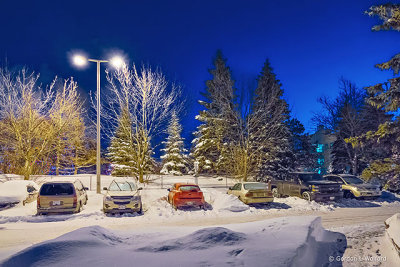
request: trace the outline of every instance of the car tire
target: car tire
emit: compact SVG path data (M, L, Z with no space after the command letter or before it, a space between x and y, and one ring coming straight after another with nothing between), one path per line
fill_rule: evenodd
M142 204L140 204L140 208L138 212L137 213L141 215L143 214L143 209Z
M306 191L302 193L302 198L308 201L311 201L311 196L310 192Z
M348 198L351 199L355 198L354 194L350 191L345 191L344 194L344 198Z
M274 198L280 198L281 196L279 193L277 188L276 187L272 189L272 193Z

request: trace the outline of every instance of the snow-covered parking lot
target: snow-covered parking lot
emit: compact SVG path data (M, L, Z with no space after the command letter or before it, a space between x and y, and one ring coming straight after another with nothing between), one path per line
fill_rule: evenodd
M234 260L239 265L252 266L251 255L260 261L263 255L278 255L268 259L289 262L294 260L294 253L277 254L272 250L247 249L252 246L259 246L261 239L254 238L266 228L263 244L268 247L271 238L281 234L274 225L281 224L286 233L300 229L322 229L315 232L321 233L327 231L322 228L321 221L315 220L315 215L330 214L351 209L355 211L376 209L385 210L400 210L400 196L384 192L381 198L374 200L361 200L345 199L338 203L322 203L310 202L294 197L275 199L273 203L263 205L247 206L235 197L226 194L227 187L234 184L233 180L217 177L199 177L198 181L207 202L207 210L189 209L175 211L166 200L167 190L174 182L194 182L193 176L153 176L149 184L143 184L142 197L144 214L129 214L113 216L105 215L102 210L103 195L95 193L95 175L79 175L68 179L80 178L84 185L92 189L88 192L89 200L83 211L76 214L36 216L36 201L23 205L19 204L11 208L0 210L0 262L21 250L33 245L37 245L14 257L14 260L26 260L26 256L50 246L49 251L55 250L48 242L55 244L69 240L66 246L55 246L69 255L75 251L68 248L71 244L89 243L103 251L112 251L110 257L118 256L123 258L121 251L133 251L138 260L144 260L149 252L164 246L168 247L178 245L164 254L160 252L149 264L157 265L157 259L164 260L165 255L172 255L175 259L184 249L186 257L177 259L176 263L185 264L190 258L191 253L199 253L205 258L215 258L213 249L193 249L190 245L198 236L219 235L222 228L224 234L234 232L233 236L245 236L244 240L232 246L217 242L215 253L221 252L224 256L217 260L199 261L194 265L228 265ZM292 252L299 248L309 230L304 230L304 233L298 235L290 248ZM102 262L107 263L107 258L82 257L81 265L86 262L92 265ZM39 184L51 180L59 180L61 177L41 176L33 179ZM109 176L102 176L102 187L107 186L113 178ZM85 250L80 250L83 256L93 253L90 247ZM48 263L45 258L37 258L37 263ZM61 256L60 261L67 265L71 262ZM333 253L344 253L337 247L328 245L332 248L336 248ZM63 235L67 234L53 241L46 241ZM111 241L103 238L101 236L110 236ZM296 215L295 219L284 219ZM141 244L135 244L136 237ZM339 238L340 234L336 234L334 238ZM101 251L101 255L109 255ZM312 217L302 217L309 214ZM240 252L245 248L246 253ZM325 233L321 237L324 241ZM277 242L282 242L280 237ZM37 244L43 241L47 243Z

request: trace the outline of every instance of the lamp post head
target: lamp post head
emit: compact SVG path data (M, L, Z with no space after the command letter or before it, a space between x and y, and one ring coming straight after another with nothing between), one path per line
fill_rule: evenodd
M77 66L78 67L83 67L87 65L88 61L89 60L85 57L81 55L74 55L72 61L73 59L73 64Z
M125 64L124 59L120 56L113 56L115 57L111 58L110 62L113 67L117 69L122 68Z

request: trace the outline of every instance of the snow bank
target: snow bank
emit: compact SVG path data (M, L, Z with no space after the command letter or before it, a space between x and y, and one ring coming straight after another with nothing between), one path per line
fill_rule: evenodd
M399 255L400 257L400 213L397 213L385 221L386 228L386 232L388 237L391 241L393 244L395 249Z
M287 217L263 221L203 228L197 227L169 227L148 229L140 231L113 231L97 226L85 227L48 241L34 245L12 256L0 264L5 267L10 266L114 266L132 266L133 261L136 266L287 266L330 266L329 256L341 256L346 245L346 240L343 234L327 231L322 227L320 218L312 217Z
M31 186L35 188L37 190L39 190L39 186L34 182L33 181L21 180L12 180L8 181L3 182L5 183L0 183L0 204L13 203L17 203L27 198L28 195L27 186Z

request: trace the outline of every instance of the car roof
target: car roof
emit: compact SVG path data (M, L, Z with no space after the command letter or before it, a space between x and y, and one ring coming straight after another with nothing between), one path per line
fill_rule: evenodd
M118 178L114 178L113 181L118 182L131 182L136 183L136 180L135 180L131 178L117 177Z
M253 184L264 183L266 182L241 182L239 183L248 184Z
M319 173L313 172L291 172L291 174L317 174Z
M352 176L359 177L357 175L342 173L344 174L328 174L324 176L328 176L327 175L333 176L337 176L341 177L346 176Z
M43 184L47 184L60 183L70 183L72 184L78 181L80 182L81 181L77 179L73 180L69 180L65 179L66 180L59 179L61 180L49 181L48 181Z
M199 186L193 183L175 183L175 186L179 187L182 186L197 186L197 187Z

